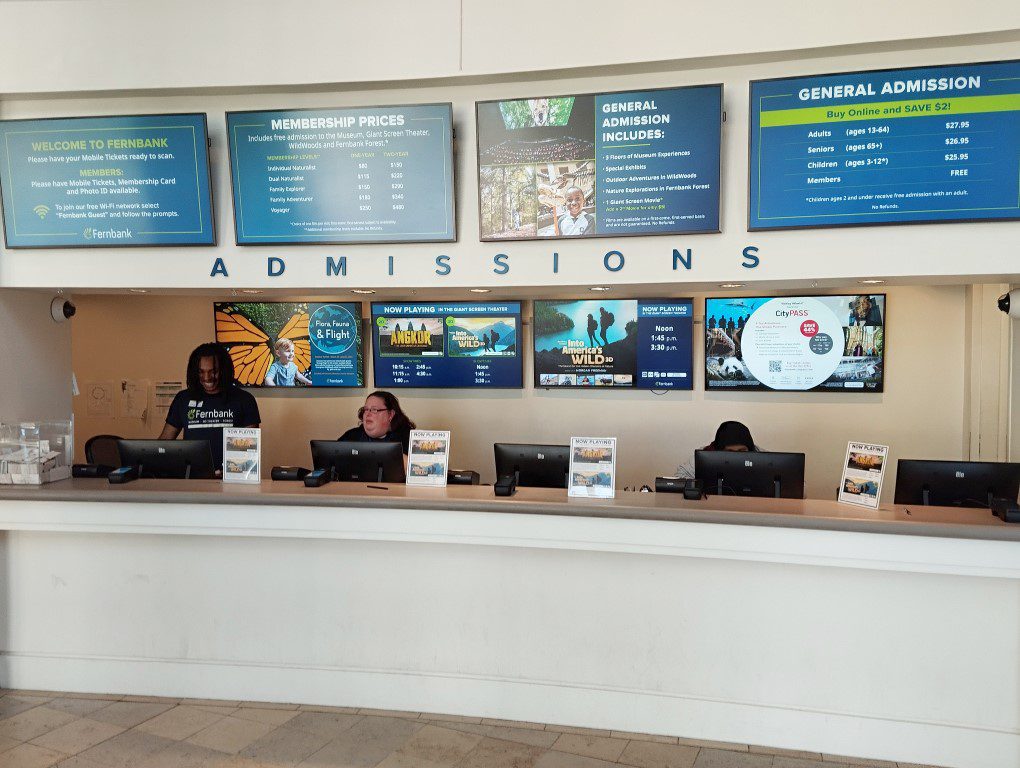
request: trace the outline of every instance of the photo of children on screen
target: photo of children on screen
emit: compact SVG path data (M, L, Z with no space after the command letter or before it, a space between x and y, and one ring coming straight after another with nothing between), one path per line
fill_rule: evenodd
M311 380L301 373L294 362L295 348L293 342L286 338L279 338L274 345L274 352L277 359L270 365L264 382L265 386L295 386L299 384L308 386L312 384Z

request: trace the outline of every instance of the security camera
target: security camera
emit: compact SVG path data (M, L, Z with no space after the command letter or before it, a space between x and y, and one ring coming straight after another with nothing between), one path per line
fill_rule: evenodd
M51 318L58 323L63 323L73 317L76 313L76 307L74 303L68 299L62 296L57 296L51 301L50 308Z
M1020 289L1014 289L1001 296L998 300L998 307L1002 312L1007 314L1011 319L1020 319Z

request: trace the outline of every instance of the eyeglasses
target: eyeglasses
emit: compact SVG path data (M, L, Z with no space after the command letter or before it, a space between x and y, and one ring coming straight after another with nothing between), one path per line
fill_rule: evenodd
M368 407L364 407L362 412L369 413L379 413L392 410L388 408Z

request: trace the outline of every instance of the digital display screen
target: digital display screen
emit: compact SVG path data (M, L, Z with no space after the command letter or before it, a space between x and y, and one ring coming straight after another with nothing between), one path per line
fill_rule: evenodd
M209 170L207 119L204 113L40 119L0 121L0 177L5 241L8 248L113 247L120 246L215 245L216 241Z
M452 140L452 106L439 104L227 113L236 239L238 245L267 244L418 242L448 242L456 240Z
M750 161L749 230L815 227L1014 219L1020 217L1020 61L864 72L751 82L750 92Z
M310 302L298 303L276 302L243 302L239 303L214 303L216 341L227 347L234 365L237 383L247 387L364 387L364 363L361 324L361 304L357 302Z
M522 388L522 360L518 341L521 330L521 303L511 302L372 303L373 355L376 387L481 388Z
M705 305L705 377L707 390L750 390L882 392L884 383L886 297L883 293L833 296L708 298Z
M722 85L481 102L476 105L479 181L480 237L482 241L710 232L719 232L720 156L722 108Z
M693 305L690 299L633 299L625 300L534 301L534 323L535 385L539 387L602 387L692 390L692 349Z

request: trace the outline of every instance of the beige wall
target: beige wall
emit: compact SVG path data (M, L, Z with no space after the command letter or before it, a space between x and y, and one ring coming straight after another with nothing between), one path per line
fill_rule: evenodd
M947 2L861 0L855 3L808 6L795 0L731 0L716 4L645 0L636 13L633 6L613 0L590 0L581 7L558 7L534 0L519 0L511 5L499 0L392 0L386 3L361 3L320 0L280 3L275 0L177 0L171 5L150 0L4 0L0 5L0 93L26 93L359 82L531 71L669 60L999 32L1020 27L1020 10L1012 0L987 0L969 5L964 14Z
M886 393L855 395L828 393L706 393L698 373L694 392L657 395L647 392L591 392L535 390L529 383L523 390L404 390L399 393L406 410L422 427L452 429L452 466L478 469L486 483L493 481L492 441L565 442L573 435L615 435L620 439L619 486L639 485L692 460L692 451L708 442L722 419L740 419L749 425L758 443L767 450L800 450L808 453L808 497L830 498L835 492L848 439L890 444L893 458L963 458L968 410L965 397L966 286L898 287L888 290L888 344ZM193 347L213 337L211 296L82 296L73 329L73 366L80 382L183 378L186 357ZM367 390L256 391L265 430L264 464L309 464L309 438L333 438L355 423L355 412ZM80 457L82 443L89 435L106 432L133 437L156 436L162 423L87 417L81 397L76 404ZM531 354L525 354L525 380L531 380ZM883 497L891 501L893 478L888 479ZM696 296L696 314L701 315L701 296ZM696 371L700 369L700 350L696 344ZM530 345L530 322L525 335Z
M27 420L68 418L71 412L71 325L67 323L58 324L51 319L49 306L55 292L21 291L0 289L0 404L0 422Z

